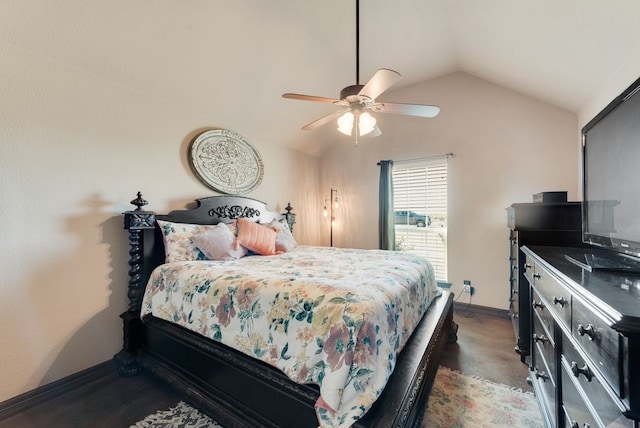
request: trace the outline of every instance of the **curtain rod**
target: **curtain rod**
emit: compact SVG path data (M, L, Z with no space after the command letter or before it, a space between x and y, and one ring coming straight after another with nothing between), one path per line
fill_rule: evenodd
M442 158L446 158L455 157L454 153L447 153L445 154L437 155L425 157L406 159L394 161L392 162L397 163L412 162L426 160ZM380 164L378 161L377 165L379 166Z

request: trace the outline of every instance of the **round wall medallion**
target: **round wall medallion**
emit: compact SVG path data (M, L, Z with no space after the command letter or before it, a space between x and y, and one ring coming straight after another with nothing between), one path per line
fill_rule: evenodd
M189 154L191 166L198 177L205 185L219 192L229 194L245 194L258 187L263 178L264 166L260 155L254 147L242 136L229 130L217 129L203 132L194 139L189 148Z

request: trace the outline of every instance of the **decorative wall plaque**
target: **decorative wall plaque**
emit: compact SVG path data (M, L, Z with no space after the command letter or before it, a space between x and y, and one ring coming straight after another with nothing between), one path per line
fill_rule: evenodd
M258 187L262 180L264 171L263 163L260 155L254 147L242 136L229 130L217 129L203 132L194 139L189 148L189 156L191 165L198 178L206 185L216 191L228 194L245 194Z

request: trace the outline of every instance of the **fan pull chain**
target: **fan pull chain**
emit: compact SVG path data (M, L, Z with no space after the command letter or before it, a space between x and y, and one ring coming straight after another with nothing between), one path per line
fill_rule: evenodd
M356 148L358 145L358 138L360 134L360 125L359 127L360 116L359 111L356 110L354 113L354 123L355 143Z

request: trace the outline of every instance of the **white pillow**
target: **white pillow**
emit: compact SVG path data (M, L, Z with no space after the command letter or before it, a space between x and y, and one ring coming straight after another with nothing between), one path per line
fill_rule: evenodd
M213 228L203 232L194 234L191 238L193 242L204 254L210 260L224 260L226 261L238 259L246 255L246 250L238 244L235 236L226 224L220 223Z
M286 252L290 251L296 247L297 243L294 238L288 227L286 220L278 221L274 219L267 226L271 228L277 232L276 238L276 242L275 246L277 251L282 252Z

